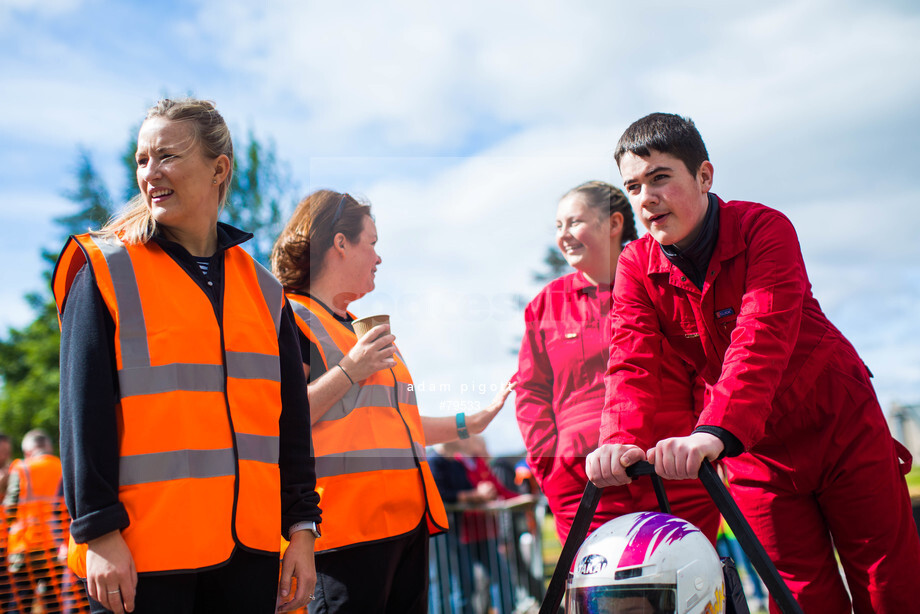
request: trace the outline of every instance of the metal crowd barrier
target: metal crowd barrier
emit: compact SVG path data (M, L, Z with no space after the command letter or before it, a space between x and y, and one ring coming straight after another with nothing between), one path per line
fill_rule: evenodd
M3 510L0 531L0 611L15 614L81 614L90 612L82 584L66 566L66 540L69 533L69 519L62 496L47 500L30 501L19 508L13 507Z
M451 530L430 540L430 562L429 614L521 614L537 611L545 590L541 527L545 508L533 494L479 505L457 504L446 506Z
M429 613L434 614L521 614L537 611L545 590L541 527L545 508L534 495L523 495L482 505L447 505L451 530L430 540L430 567ZM30 502L28 510L7 509L2 511L0 529L0 612L12 614L88 614L89 608L83 585L66 566L66 540L69 533L69 520L62 497L46 501Z

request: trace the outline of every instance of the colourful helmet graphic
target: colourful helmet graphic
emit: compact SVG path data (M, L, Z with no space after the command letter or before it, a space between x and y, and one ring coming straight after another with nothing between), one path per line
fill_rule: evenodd
M642 512L625 515L607 522L586 539L576 555L574 572L570 573L567 587L566 614L724 614L724 587L720 560L711 543L695 526L677 517L656 512Z

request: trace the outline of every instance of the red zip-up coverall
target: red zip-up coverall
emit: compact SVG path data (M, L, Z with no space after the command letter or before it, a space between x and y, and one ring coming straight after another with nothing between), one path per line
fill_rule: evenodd
M586 484L585 457L597 447L605 395L604 378L610 347L610 289L594 286L580 273L572 273L551 282L531 302L525 310L526 330L519 356L516 395L516 414L527 450L527 459L554 515L558 534L564 543ZM654 415L654 426L643 440L650 447L662 437L686 435L692 431L702 402L702 386L698 379L696 389L692 370L671 353L665 360L661 385L662 397ZM695 523L714 543L719 519L718 512L698 480L665 483L673 513ZM650 480L645 477L625 487L606 489L592 523L592 530L616 516L636 511L657 510L658 506Z
M709 384L698 424L722 427L737 437L749 452L727 461L734 496L805 612L850 612L850 602L835 561L831 539L839 552L856 612L917 612L916 584L920 576L920 544L903 475L910 468L910 455L891 436L869 379L870 374L849 342L826 318L813 296L794 228L783 214L754 202L720 202L719 234L701 291L668 261L651 235L627 245L619 261L615 285L615 318L607 382L610 393L602 424L602 443L633 443L634 433L651 431L653 409L661 399L657 379L661 366L657 350L665 339Z

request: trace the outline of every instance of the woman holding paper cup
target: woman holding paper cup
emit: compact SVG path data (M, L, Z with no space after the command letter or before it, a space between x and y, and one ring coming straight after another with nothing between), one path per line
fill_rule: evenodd
M461 413L453 417L420 417L412 381L385 316L377 316L366 333L347 306L374 289L375 271L382 261L376 252L377 231L370 207L347 194L318 189L301 201L273 248L272 269L285 288L301 333L301 345L307 378L318 486L324 515L323 532L316 542L317 588L310 612L427 612L428 536L445 531L448 521L425 456L424 446L453 440L482 432L501 408L515 384L507 383L489 407L468 417Z

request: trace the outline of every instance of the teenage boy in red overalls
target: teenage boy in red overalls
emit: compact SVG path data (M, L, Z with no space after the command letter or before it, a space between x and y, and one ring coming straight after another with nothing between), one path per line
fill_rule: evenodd
M828 320L813 297L794 227L782 213L754 202L723 201L711 193L713 166L693 122L678 116L655 113L637 121L623 134L614 153L630 202L649 234L627 246L620 258L615 284L614 320L600 448L587 458L587 474L599 487L628 483L623 468L646 457L664 479L696 478L702 460L725 457L735 499L805 612L850 612L867 613L917 612L917 584L920 579L920 545L903 474L910 470L910 454L892 438L870 382L871 375L850 343ZM640 437L656 406L660 355L673 350L696 369L708 385L704 408L692 435L649 442ZM835 547L846 576L849 595L838 571Z

